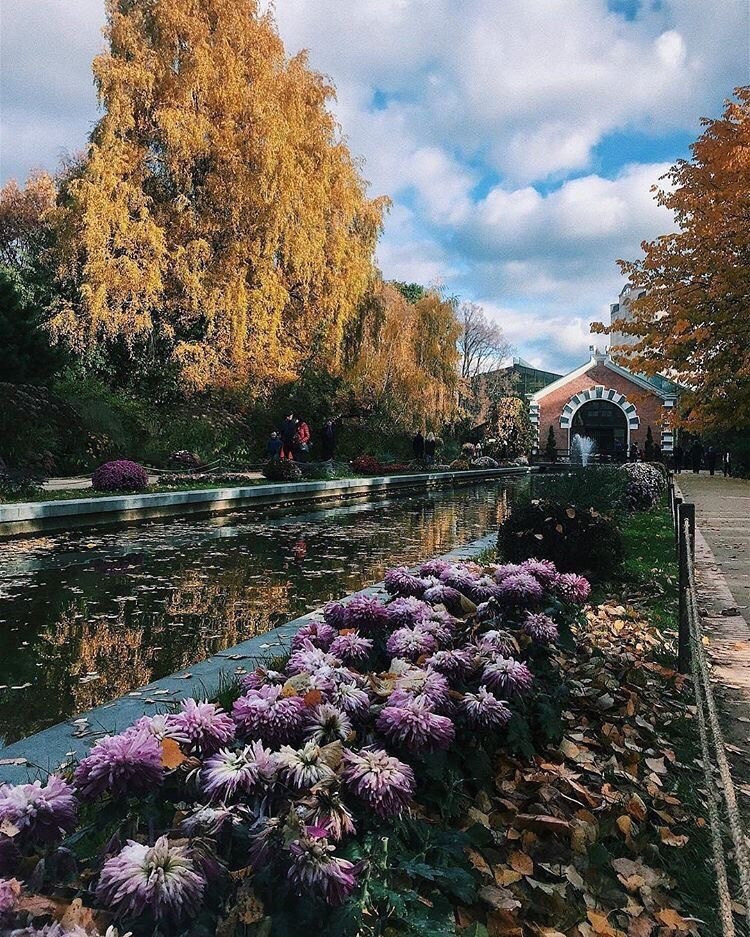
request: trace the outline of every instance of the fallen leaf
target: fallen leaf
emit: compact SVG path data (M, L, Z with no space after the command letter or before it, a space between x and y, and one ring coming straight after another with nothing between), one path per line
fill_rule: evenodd
M530 856L520 850L516 850L510 854L508 861L512 869L523 875L531 875L534 871L534 863Z
M670 929L684 932L691 930L691 923L680 915L674 908L664 908L656 912L655 917Z
M182 751L178 742L171 738L165 737L162 741L162 764L167 770L171 770L175 769L185 762L186 756Z
M668 827L659 827L658 829L661 840L664 844L675 847L680 848L686 845L689 840L689 836L682 834L683 835L673 834Z

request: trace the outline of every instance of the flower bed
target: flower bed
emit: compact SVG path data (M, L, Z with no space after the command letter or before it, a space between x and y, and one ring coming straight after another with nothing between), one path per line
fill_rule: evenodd
M147 490L148 484L148 477L146 471L141 465L130 460L115 460L103 464L96 469L92 476L92 486L95 490L103 492L134 492Z
M0 790L0 874L12 877L0 886L0 923L10 927L81 914L102 933L111 922L137 935L234 933L233 926L268 921L265 933L303 933L308 926L340 928L348 914L381 913L409 919L437 901L444 913L448 898L470 900L475 883L464 867L464 839L457 832L440 844L426 817L445 814L460 791L499 751L526 751L558 733L561 688L554 655L569 644L570 628L589 592L587 581L543 561L488 567L432 560L413 573L404 568L391 570L384 579L390 602L362 595L327 605L322 620L303 626L294 638L289 659L244 675L236 699L217 702L184 701L178 713L142 718L118 736L103 738L68 776ZM407 895L401 911L392 909L399 882L438 858L445 851L414 906ZM393 854L381 855L390 835Z

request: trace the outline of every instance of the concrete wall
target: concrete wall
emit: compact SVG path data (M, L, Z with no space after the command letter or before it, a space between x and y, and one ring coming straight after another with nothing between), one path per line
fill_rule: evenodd
M416 490L467 484L481 480L510 475L524 475L528 470L522 466L495 469L429 473L336 480L261 484L249 486L90 498L0 505L0 537L27 535L48 531L118 523L129 523L151 518L200 513L215 513L270 504L277 506L298 502L337 500L370 496L405 490Z

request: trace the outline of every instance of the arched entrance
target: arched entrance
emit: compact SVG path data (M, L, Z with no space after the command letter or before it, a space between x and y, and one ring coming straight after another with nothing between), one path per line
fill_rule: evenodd
M598 453L612 455L618 448L622 453L628 450L628 418L620 406L608 400L602 399L594 399L582 404L573 415L570 427L570 440L576 435L587 436L595 440Z

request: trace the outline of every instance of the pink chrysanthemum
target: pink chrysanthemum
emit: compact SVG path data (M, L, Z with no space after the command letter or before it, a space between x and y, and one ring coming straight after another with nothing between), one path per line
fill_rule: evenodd
M544 559L529 558L520 564L522 569L535 577L545 588L551 588L557 580L558 574L557 568L552 561Z
M214 703L187 698L182 701L180 711L171 716L170 724L188 738L188 747L190 752L202 756L211 755L233 740L235 733L235 726L230 716Z
M459 614L462 612L463 607L462 594L457 590L443 583L439 583L426 589L423 595L423 600L432 605L443 604L448 611Z
M518 644L510 632L500 629L492 629L479 636L476 641L476 649L478 654L493 656L499 655L503 657L511 657L519 651Z
M306 825L325 829L328 838L338 841L355 833L356 828L351 811L342 801L338 791L329 787L320 787L306 800L301 802L302 818Z
M442 559L436 558L423 562L419 568L419 575L422 577L434 577L439 578L442 572L451 566L451 563Z
M156 714L152 716L142 716L126 731L137 732L144 729L161 742L164 738L169 738L181 744L187 745L189 741L188 735L175 723L171 714Z
M263 686L282 685L286 682L287 677L284 673L262 667L258 667L253 671L243 676L240 682L241 688L245 691L253 689L258 689Z
M291 654L287 667L288 674L313 673L325 669L329 670L339 665L341 661L332 654L312 645L309 641L306 641Z
M343 630L349 628L358 630L365 635L372 634L378 634L388 627L389 621L387 608L383 602L375 596L363 594L359 594L352 597L345 605L345 616L343 622L336 630Z
M396 598L387 605L389 620L391 627L412 627L430 616L433 610L430 605L415 597L414 596Z
M497 656L485 665L482 676L482 680L489 688L507 698L516 695L521 695L529 691L533 684L533 675L525 664L514 659Z
M518 564L509 563L496 566L493 571L495 580L499 583L509 576L524 572L523 567Z
M406 566L400 566L387 571L384 577L384 583L386 591L390 594L396 596L405 597L412 596L417 598L421 597L425 590L427 584L425 580L410 572Z
M203 789L211 798L230 799L239 794L255 794L266 790L274 779L277 767L277 756L269 749L264 748L261 742L255 741L238 751L223 748L204 763L202 774Z
M261 817L251 829L249 835L250 844L248 853L251 864L258 870L282 850L282 816L275 817Z
M505 577L497 586L497 597L501 602L513 605L523 605L540 601L543 596L543 589L538 580L528 573L522 572Z
M335 706L327 703L323 703L308 711L304 731L305 739L323 745L337 741L345 741L351 734L353 730L351 721L347 714Z
M556 623L547 615L543 613L531 613L527 613L522 626L525 633L529 635L533 641L544 644L550 644L556 642L559 637L559 633Z
M233 708L233 716L240 732L246 738L257 739L270 746L296 739L300 734L304 717L305 707L303 699L297 696L283 697L281 686L266 686L256 690L252 690L235 702Z
M157 919L181 920L197 911L200 907L207 880L197 868L185 846L170 846L167 836L161 836L152 847L129 840L119 854L104 864L96 891L98 900L114 913L137 917L148 911Z
M420 656L434 652L437 648L437 642L434 636L428 631L419 626L414 628L401 628L395 631L388 639L386 649L390 657L397 657L412 661L416 661Z
M386 706L381 712L377 721L377 729L391 742L417 752L448 748L455 736L454 724L449 718L435 714L426 700L402 699L399 706Z
M13 912L21 892L21 884L16 878L10 879L0 878L0 917L7 915Z
M356 631L348 631L338 635L333 641L330 647L330 653L345 663L354 666L366 663L372 653L373 647L373 640L362 636Z
M466 693L459 704L459 709L470 727L480 729L492 729L501 728L507 725L513 715L505 702L499 699L484 686L480 686L478 693Z
M457 648L459 649L440 650L431 655L425 665L431 670L440 673L452 681L456 681L465 677L473 670L475 665L473 655L466 648Z
M369 711L370 705L370 698L365 690L352 683L340 683L331 694L331 702L345 713L352 719L356 721L364 719Z
M308 741L301 749L297 750L288 745L282 746L278 756L280 772L282 777L288 785L297 790L309 788L323 781L330 781L335 777L335 773L326 760L325 754L319 745L313 741Z
M342 779L347 788L378 816L387 819L392 819L401 815L410 806L415 788L415 777L410 767L381 749L364 749L357 753L345 749Z
M325 651L329 649L332 642L336 635L336 630L329 624L325 622L319 622L312 620L301 626L292 639L291 647L293 651L305 646L306 642Z
M56 775L50 775L44 785L39 781L11 786L0 786L0 822L7 821L19 830L17 837L21 842L54 842L73 829L77 818L77 803L72 786Z
M591 587L589 581L585 578L573 573L560 573L555 584L555 589L562 598L574 604L584 604L590 595Z
M446 677L437 671L421 669L415 667L405 671L397 677L393 693L389 699L388 705L398 704L399 694L416 699L423 699L434 709L439 709L448 705L450 698L450 688Z
M164 776L162 761L162 745L147 729L131 729L119 735L104 737L95 744L89 755L82 760L74 771L74 784L85 798L94 798L106 792L114 796L147 793L162 783Z
M343 903L356 886L355 867L350 861L333 856L335 847L327 842L325 828L308 827L304 835L290 844L289 849L291 860L288 876L291 883L296 892L301 895L316 894L324 898L328 904L335 906Z

